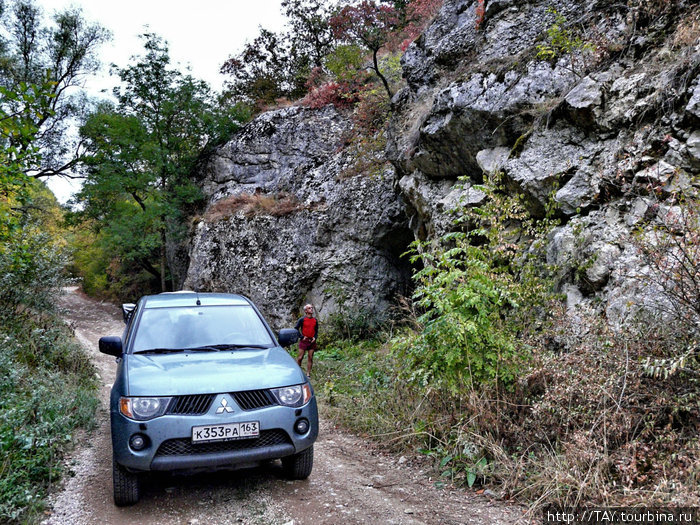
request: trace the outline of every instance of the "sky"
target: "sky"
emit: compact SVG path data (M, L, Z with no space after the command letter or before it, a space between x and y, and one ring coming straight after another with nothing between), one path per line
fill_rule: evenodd
M193 77L207 81L213 89L220 91L224 77L217 72L224 61L241 50L246 41L251 41L257 36L259 25L274 31L282 30L285 20L281 13L280 0L202 0L196 1L173 0L36 0L47 15L70 6L81 7L87 20L98 22L112 32L112 40L101 48L102 72L98 77L88 80L86 88L91 95L99 96L102 89L109 93L116 82L115 77L109 77L109 65L113 63L120 67L127 65L131 56L141 54L143 49L142 42L138 36L147 31L163 37L169 44L171 64L177 64L184 72L188 66ZM65 202L78 187L66 179L54 179L47 182L61 202Z

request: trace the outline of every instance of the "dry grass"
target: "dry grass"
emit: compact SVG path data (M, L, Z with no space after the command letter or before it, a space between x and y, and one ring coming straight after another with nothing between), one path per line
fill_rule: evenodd
M672 38L672 44L673 48L691 47L697 45L700 40L700 13L696 13L680 21Z
M564 312L556 313L562 327L550 332L544 342L528 341L535 346L529 366L510 390L486 385L478 390L465 388L456 396L407 381L411 374L383 345L371 349L330 344L319 360L318 388L324 413L337 422L406 455L419 449L433 459L438 479L460 484L486 485L498 490L502 496L529 504L533 518L546 505L573 506L700 505L700 423L699 382L694 372L655 377L645 369L646 356L662 357L679 351L672 335L649 323L624 333L611 331L599 317L584 318L585 332L576 334L567 326Z
M256 216L272 216L277 217L284 216L307 209L315 209L319 205L304 205L293 195L285 193L272 194L254 193L242 193L221 199L209 207L204 217L207 222L216 222L227 219L237 214L241 214L249 218Z

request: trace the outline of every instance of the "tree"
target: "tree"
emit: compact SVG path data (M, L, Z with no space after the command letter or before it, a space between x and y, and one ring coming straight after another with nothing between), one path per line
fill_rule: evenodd
M393 96L388 81L378 65L378 53L389 41L393 31L399 27L399 18L394 7L377 3L373 0L364 0L358 4L346 6L330 19L330 23L335 37L341 41L362 46L372 53L372 64L371 68L381 81L390 100Z
M248 116L240 107L221 108L217 106L206 83L194 79L170 68L167 44L154 34L145 34L144 39L145 53L132 64L117 72L123 86L114 88L117 105L103 104L89 117L79 131L88 151L81 168L86 182L75 200L84 206L80 217L92 226L109 244L114 254L126 265L136 264L158 279L161 291L178 285L174 260L167 259L165 247L179 244L181 240L186 217L202 197L189 176L201 155L222 141L235 123Z
M47 95L52 86L48 83L38 86L21 83L16 91L0 86L0 241L8 243L21 227L22 223L21 218L23 212L29 204L31 192L31 180L25 173L28 167L40 161L40 151L36 144L37 136L36 117L51 113Z
M242 52L235 56L230 58L222 65L220 72L233 78L226 83L229 97L235 100L240 100L260 106L273 103L279 98L286 96L294 96L300 87L290 80L294 77L291 66L295 62L291 58L291 48L287 35L282 35L260 28L260 33L252 43L246 43Z
M0 85L15 91L22 91L21 85L34 85L48 87L42 92L43 104L50 109L31 116L32 126L36 129L33 145L44 153L27 164L24 170L34 178L56 175L70 176L82 153L82 144L69 138L68 129L73 118L82 114L86 105L81 90L85 76L97 72L99 65L96 54L98 47L109 39L109 32L97 24L86 22L79 8L71 8L55 13L51 25L45 25L42 11L33 0L14 0L10 7L0 11L0 16L6 31L6 38L0 42ZM22 112L30 114L24 100L20 98L8 103L12 112Z
M331 11L326 2L319 0L283 0L281 4L285 15L289 19L290 37L291 43L296 55L303 57L310 67L323 67L325 57L334 49L334 40L330 25Z
M334 49L334 40L329 23L331 12L327 2L320 0L283 0L281 5L288 20L288 30L279 34L260 27L259 35L252 41L246 44L241 52L227 60L221 67L221 73L232 76L227 85L229 97L255 104L259 107L274 103L281 98L299 98L306 93L306 83L313 68L322 67L325 57Z

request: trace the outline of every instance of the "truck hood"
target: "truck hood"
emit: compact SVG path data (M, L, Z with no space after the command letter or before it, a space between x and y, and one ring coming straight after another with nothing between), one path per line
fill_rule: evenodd
M127 376L127 396L162 396L230 392L280 387L303 383L306 379L295 361L281 348L202 352L163 354L132 354L125 356Z

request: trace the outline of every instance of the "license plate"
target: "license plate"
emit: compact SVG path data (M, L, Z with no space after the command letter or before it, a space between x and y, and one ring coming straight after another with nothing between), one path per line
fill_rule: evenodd
M192 427L192 442L196 443L218 441L225 441L245 438L258 437L260 432L258 420L250 422L244 422L213 425L205 425Z

